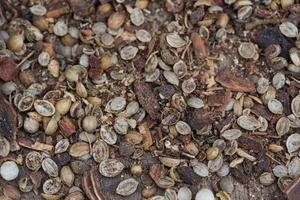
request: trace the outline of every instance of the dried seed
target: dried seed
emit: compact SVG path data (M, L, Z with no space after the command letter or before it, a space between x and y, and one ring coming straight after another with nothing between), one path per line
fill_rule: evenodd
M4 137L0 136L0 157L7 157L9 155L10 151L10 144L8 140Z
M86 155L90 153L90 147L88 143L82 142L78 142L73 144L72 144L69 150L69 153L72 157L79 158Z
M34 105L35 110L41 115L47 117L47 116L51 116L55 113L55 109L54 105L50 102L46 100L35 100Z
M272 84L277 90L282 88L285 84L286 79L284 74L280 72L279 72L275 74L272 80Z
M56 143L55 148L55 154L57 154L61 153L66 152L68 148L70 145L70 143L68 139L62 139Z
M180 48L184 46L185 44L186 46L186 41L180 37L180 35L176 32L172 32L174 33L170 33L166 35L166 40L171 47L176 48Z
M250 59L254 58L254 57L257 53L257 51L254 44L250 42L243 42L245 43L241 43L238 49L238 51L241 57L242 57L246 59Z
M282 165L279 165L275 166L272 170L272 171L275 176L279 178L282 177L288 176L288 170L286 166Z
M165 199L168 200L177 200L177 193L175 189L174 189L169 188L165 190Z
M160 162L164 165L168 167L174 167L178 166L181 162L181 161L182 160L173 158L165 157L159 157Z
M208 177L209 175L209 171L207 165L203 164L205 163L200 163L200 162L195 165L193 167L194 172L198 175L202 177Z
M3 163L2 164L0 168L0 174L3 179L7 181L11 181L17 178L19 174L19 169L17 165L14 161L6 161Z
M111 127L105 126L101 126L100 130L100 134L101 138L102 139L108 144L112 145L116 143L117 141L117 134L113 131Z
M189 78L191 79L184 80L182 84L182 91L188 94L193 92L196 88L196 85L197 87L195 80L193 78Z
M163 176L159 178L156 182L157 186L164 189L170 188L174 186L175 184L175 182L171 177L167 176Z
M122 196L128 196L132 194L136 191L137 188L139 183L135 179L131 178L127 179L126 179L119 183L119 184L116 190L116 193Z
M229 167L234 168L240 164L244 162L244 158L237 158L233 160L229 163Z
M68 32L68 27L66 23L64 21L60 20L54 25L53 30L53 32L58 36L63 36L67 34Z
M263 94L267 92L269 85L269 80L263 77L262 77L258 80L257 85L257 91L259 94Z
M124 60L131 60L135 57L138 52L138 48L130 45L129 46L125 46L125 47L121 49L120 54L121 58Z
M272 113L277 114L282 114L283 112L283 106L280 101L279 101L276 99L271 99L268 103L268 108Z
M63 166L60 172L60 177L63 183L65 183L68 187L69 185L69 187L73 185L75 178L75 176L72 170L69 166Z
M137 39L141 41L141 42L145 42L146 43L150 42L152 38L151 33L150 34L147 30L141 29L140 29L136 31L136 35Z
M219 184L221 188L221 189L230 194L232 193L234 189L234 185L232 176L227 176L223 177L220 181Z
M183 121L178 121L175 125L176 131L181 134L183 135L187 135L192 133L191 127L185 122Z
M292 48L289 50L289 54L291 59L294 64L294 65L299 66L300 66L300 50L296 48L292 47L294 48Z
M134 8L131 13L130 15L130 19L132 23L136 26L140 26L141 25L145 22L145 18L143 13L141 9L137 8Z
M252 15L253 11L253 7L251 6L245 6L241 7L239 10L238 8L238 12L237 15L239 20L245 20L247 19Z
M215 200L215 198L213 193L210 189L206 188L201 188L203 189L200 189L197 193L195 197L195 200Z
M229 129L225 131L220 135L223 137L227 140L235 140L239 138L242 134L242 132L238 129Z
M30 12L35 15L38 16L42 16L46 14L47 12L47 10L44 6L40 5L35 5L31 7L30 8Z
M95 161L99 163L104 160L105 160L109 158L109 148L107 144L102 140L97 140L93 145L92 150L92 154Z
M108 159L101 161L101 162L99 166L99 170L100 174L106 177L114 177L118 175L122 172L125 167L122 162L121 162L116 159Z
M290 154L299 150L300 146L300 134L296 133L295 133L291 135L287 138L286 145L287 149Z
M275 177L271 174L273 173L265 172L264 173L260 175L259 180L262 185L267 186L268 186L274 183L275 181Z
M179 85L179 80L174 72L168 71L164 71L163 74L166 80L170 83L177 86Z
M60 178L52 178L54 179L49 179L44 182L43 187L43 191L45 194L49 194L52 195L58 193L61 188L61 182Z
M43 158L41 154L40 153L35 151L33 151L29 152L26 156L25 161L26 166L31 170L35 171L39 170L39 169L42 165Z
M116 12L112 14L111 14L108 19L107 24L110 29L116 30L120 28L123 24L125 21L125 17L126 19L125 13L121 12Z
M57 177L59 172L57 164L50 158L45 158L42 163L42 167L45 173L46 173L50 176L53 177Z
M55 107L56 112L62 115L64 115L68 113L70 109L72 103L71 98L64 98L56 102Z
M290 22L283 22L283 23L279 25L279 29L284 36L285 34L285 36L290 38L297 37L298 35L298 30L297 26Z
M26 117L24 121L23 127L25 131L32 134L37 132L39 129L39 122L36 120L32 118L28 117Z
M285 117L282 117L277 121L276 126L276 131L279 136L282 136L288 132L290 128L290 123L289 119Z
M207 157L206 155L207 160L211 160L215 159L218 155L219 153L219 149L216 147L211 147L207 149L206 153Z
M291 178L294 178L300 175L300 158L298 157L296 157L292 159L290 163L289 163L287 167L288 167L288 173Z
M194 53L197 58L200 58L204 56L208 56L209 55L209 51L207 46L204 40L201 35L195 32L194 31L191 35L191 39L193 46Z
M252 131L257 129L261 127L261 124L260 123L255 117L246 115L243 115L239 117L237 121L238 125L242 128L246 130Z
M220 154L213 160L209 160L208 163L208 167L210 172L216 172L222 167L223 163L223 158L222 154Z
M293 113L296 117L300 117L300 95L298 95L294 98L293 99L291 103L291 109Z

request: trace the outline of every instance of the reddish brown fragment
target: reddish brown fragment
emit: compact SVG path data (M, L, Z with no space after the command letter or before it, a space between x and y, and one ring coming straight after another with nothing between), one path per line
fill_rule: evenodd
M75 126L72 121L71 121L69 117L65 116L59 121L59 127L62 133L65 137L69 137L70 136L76 132Z
M261 116L268 120L269 122L272 119L273 115L266 107L260 104L256 104L251 108L251 112L253 112L257 117Z
M70 8L68 4L64 1L58 0L52 0L48 5L48 11L46 15L49 18L55 18L66 14L69 13Z
M247 150L251 150L262 155L263 154L265 153L265 150L261 142L259 142L259 141L252 138L251 137L242 135L242 136L237 139L239 147L243 148Z
M147 83L140 81L135 81L134 86L135 93L137 96L138 100L141 105L150 116L153 119L159 119L160 115L160 106L158 102L157 97L154 93L151 86Z
M101 76L103 72L103 70L100 65L101 65L100 59L95 56L94 57L93 55L89 57L89 64L90 68L88 72L90 78L95 79L99 79Z
M216 78L216 81L222 85L224 87L229 89L233 91L242 92L248 92L252 93L256 92L256 88L254 83L247 78L243 77L237 75L237 73L229 69L225 69L225 70L220 72Z
M75 14L79 16L84 17L89 15L93 13L95 10L93 2L93 0L68 0L70 6Z
M0 57L0 79L4 80L5 81L10 81L14 79L17 74L19 70L18 66L17 65L12 58L8 57Z
M206 44L204 40L199 34L194 32L194 33L191 34L191 38L194 50L195 56L199 58L204 56L205 57L209 55L209 51Z
M241 183L243 184L247 184L250 180L251 177L245 174L245 173L242 168L230 168L230 171L232 175L235 179L236 180Z
M152 146L153 142L152 136L147 122L145 122L138 126L140 132L143 136L144 141L143 146L145 150L150 150L148 149Z
M93 189L93 191L98 200L105 200L105 198L103 194L101 192L101 187L100 182L97 175L96 168L95 168L91 170L90 175L91 182Z
M231 92L227 92L223 90L221 91L217 91L213 94L208 96L207 101L208 105L211 106L215 107L222 106L226 105L232 95L232 93Z
M21 137L19 138L18 139L18 144L21 146L31 149L39 151L52 151L54 147L51 145L38 142L35 141L29 138Z
M97 198L94 194L92 190L92 184L91 186L90 176L87 174L83 176L82 181L82 188L84 191L89 200L97 200Z
M17 116L15 111L11 104L7 101L1 93L0 94L0 134L10 140L12 140L15 138L17 129Z
M163 175L164 177L164 173L163 168L160 164L154 164L150 166L149 173L150 177L155 181L153 182L157 182Z
M199 109L195 109L195 110L187 112L187 122L190 124L191 128L195 130L198 129L198 130L208 125L213 123L213 117L211 116L211 112L207 110Z
M296 178L296 180L291 183L285 188L283 192L285 193L288 199L289 200L299 200L300 194L300 176Z

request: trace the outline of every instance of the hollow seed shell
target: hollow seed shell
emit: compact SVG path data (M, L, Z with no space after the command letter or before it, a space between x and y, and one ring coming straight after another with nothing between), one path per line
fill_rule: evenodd
M283 22L283 23L279 25L279 29L281 33L287 37L291 38L296 37L297 37L298 33L298 29L296 25L290 22Z
M37 112L41 115L47 117L52 116L55 112L55 108L54 106L50 101L46 100L35 100L34 103L34 107Z
M239 117L237 121L238 125L242 128L246 130L252 131L257 129L260 128L261 124L260 123L255 117L246 115L243 115Z
M109 148L107 144L102 140L97 140L93 145L92 150L92 154L95 161L99 163L104 160L105 160L109 158Z
M177 196L178 200L192 200L192 194L191 190L187 187L183 186L185 187L181 187L178 191Z
M300 116L300 95L298 95L294 98L293 99L291 103L291 109L294 115L299 118Z
M241 57L245 58L246 59L250 59L254 58L254 57L257 53L256 49L254 44L250 42L245 42L241 43L238 49L238 51Z
M276 131L279 136L283 136L284 134L288 133L288 132L290 128L290 122L288 118L286 117L282 117L277 121L276 126Z
M120 54L121 58L124 60L131 60L135 57L138 52L138 48L130 45L128 46L127 46L121 49Z
M295 133L291 135L287 138L286 145L287 149L290 154L299 150L300 146L300 134L296 133Z
M242 134L242 132L238 129L229 129L225 131L220 135L223 137L227 140L235 140L239 138Z
M169 45L174 48L179 48L184 46L185 44L186 46L186 41L183 39L182 38L177 32L172 32L174 33L170 33L166 35L166 40Z
M209 175L209 170L206 164L200 162L198 163L197 164L193 166L193 171L198 175L202 177L208 177Z

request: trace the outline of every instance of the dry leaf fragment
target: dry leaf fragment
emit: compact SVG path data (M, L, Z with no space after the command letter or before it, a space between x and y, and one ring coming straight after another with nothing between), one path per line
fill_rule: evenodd
M15 111L12 106L4 97L0 92L0 134L10 140L14 139L16 135L17 127L17 116Z
M229 69L225 69L224 71L220 72L216 78L216 81L222 85L224 87L229 89L233 91L242 92L248 92L252 93L256 92L256 88L254 83L247 78L242 77L237 75L237 73Z
M148 149L152 146L153 142L152 136L147 122L142 123L139 127L139 130L142 135L143 135L144 141L143 146L145 150L150 150Z
M209 51L206 44L205 43L204 39L197 33L195 33L195 32L191 34L191 39L193 44L195 56L199 58L203 56L205 57L209 55Z

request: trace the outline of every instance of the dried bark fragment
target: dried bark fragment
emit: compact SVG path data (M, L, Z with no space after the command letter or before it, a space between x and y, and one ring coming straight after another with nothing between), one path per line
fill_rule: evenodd
M208 96L207 101L208 105L211 106L215 107L222 106L226 105L226 104L229 100L232 95L231 92L227 92L223 90L221 91L217 91L213 94Z
M273 118L273 114L264 106L260 104L256 104L251 108L251 112L255 114L257 117L261 116L269 121Z
M180 166L182 167L178 167L177 171L179 175L181 180L183 180L184 183L191 185L198 184L201 180L200 176L194 172L194 171L191 167L185 166Z
M62 133L65 137L68 137L75 133L76 133L76 129L74 128L76 128L72 121L71 121L69 117L65 116L59 121L59 127Z
M253 168L254 170L254 174L255 176L259 176L264 172L269 171L270 165L270 161L268 157L267 158L265 154L263 154L258 160L256 166L255 164Z
M290 98L287 92L286 91L281 89L282 90L278 90L278 99L281 103L282 101L283 106L283 110L285 115L287 116L292 113L291 110L290 102Z
M157 98L153 91L151 86L147 83L140 81L135 81L134 86L135 93L137 96L138 100L141 105L150 116L153 119L159 119L160 111L160 106L158 102Z
M209 51L206 44L204 40L199 34L194 32L194 33L191 34L191 39L193 46L194 49L194 53L197 58L201 58L203 55L204 57L209 55Z
M152 178L154 182L157 182L163 175L164 177L164 173L162 165L158 164L154 164L150 166L149 173L150 177Z
M198 130L212 123L213 123L213 118L208 110L198 109L196 109L192 111L188 111L186 115L187 117L187 121L191 127L192 129L197 130L198 128Z
M84 17L88 16L93 13L95 9L94 7L93 0L68 0L70 6L75 14L79 16Z
M243 148L247 150L251 150L255 152L260 154L264 154L265 152L265 150L261 142L258 141L248 136L245 136L243 135L237 139L239 147Z
M51 145L38 142L32 140L32 139L24 137L20 137L19 139L18 137L18 141L17 139L19 145L30 149L41 151L52 151L54 147Z
M225 69L225 70L220 72L216 78L216 81L222 85L224 87L229 89L233 91L242 92L248 92L252 93L256 92L256 88L254 83L247 78L243 77L237 75L237 73L229 69Z
M0 57L0 79L4 80L5 81L10 81L14 79L17 74L19 70L18 66L17 65L12 58L8 57Z
M142 135L143 135L144 141L143 146L145 150L150 150L148 149L152 146L153 142L152 135L151 133L147 122L145 122L140 125L139 126L139 130Z
M0 134L10 140L11 140L15 139L17 128L17 116L15 111L12 106L4 97L0 92Z
M298 200L300 195L300 177L298 177L298 178L286 187L283 192L285 193L288 199L289 200Z
M46 6L48 7L48 11L46 15L49 18L55 18L66 14L69 13L70 8L67 2L59 0L53 0Z
M90 78L93 79L99 79L101 76L103 72L103 70L100 65L101 65L100 59L95 56L94 57L93 55L89 57L89 65L90 67L88 73Z
M242 168L230 168L230 171L233 177L239 182L243 184L247 184L250 180L251 177L247 175L246 175Z

